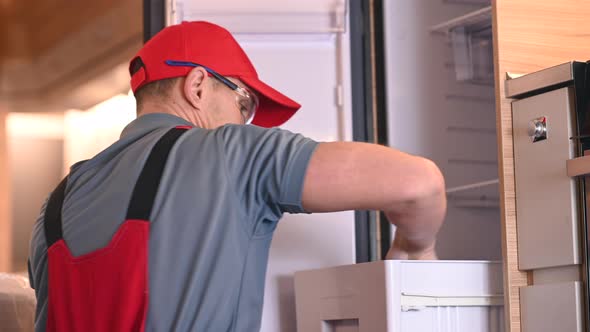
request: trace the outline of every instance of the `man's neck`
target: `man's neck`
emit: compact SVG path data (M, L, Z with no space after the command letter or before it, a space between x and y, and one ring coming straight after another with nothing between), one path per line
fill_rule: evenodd
M198 110L188 109L172 101L167 103L146 103L139 109L137 113L137 117L147 114L154 113L165 113L174 115L192 123L197 127L204 128L208 128L206 119L202 116Z

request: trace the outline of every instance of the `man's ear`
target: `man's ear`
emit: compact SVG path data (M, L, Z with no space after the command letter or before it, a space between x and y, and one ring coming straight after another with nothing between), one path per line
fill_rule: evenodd
M205 69L201 67L196 67L192 69L186 77L184 84L183 91L185 99L195 108L199 108L201 102L206 80L209 78Z

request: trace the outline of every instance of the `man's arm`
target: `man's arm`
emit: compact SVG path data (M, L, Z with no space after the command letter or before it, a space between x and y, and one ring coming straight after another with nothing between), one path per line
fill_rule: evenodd
M363 209L382 210L391 222L397 226L396 237L392 248L388 254L388 258L431 259L436 257L434 250L436 235L443 221L446 210L445 186L443 177L436 165L429 160L411 155L389 148L372 144L344 142L320 143L312 156L305 176L302 199L303 207L310 212L326 212Z

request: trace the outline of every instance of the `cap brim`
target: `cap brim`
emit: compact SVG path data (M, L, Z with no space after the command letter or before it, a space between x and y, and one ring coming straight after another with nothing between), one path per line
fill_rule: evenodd
M238 77L247 85L258 93L259 97L259 106L254 118L252 124L259 126L268 128L282 125L294 115L301 106L301 105L281 93L258 79L249 77Z

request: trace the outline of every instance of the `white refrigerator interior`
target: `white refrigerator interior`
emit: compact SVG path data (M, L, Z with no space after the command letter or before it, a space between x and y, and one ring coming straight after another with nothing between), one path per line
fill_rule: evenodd
M283 127L319 141L352 140L350 97L349 50L345 5L345 0L301 1L214 1L178 0L168 3L168 24L189 20L205 20L224 26L231 31L252 61L261 79L303 105L302 109ZM287 332L296 330L293 277L294 271L355 263L354 212L337 213L305 215L286 215L280 222L275 232L271 248L266 281L265 298L261 331L266 332L282 331Z
M398 0L384 2L384 22L387 108L389 146L433 160L444 173L447 189L448 209L446 219L438 237L437 248L440 259L501 260L501 236L498 177L497 147L490 2L483 0ZM460 34L461 29L472 31L472 35Z
M388 135L390 146L431 159L440 167L446 179L449 206L446 221L438 237L437 249L440 257L447 261L384 261L311 270L298 272L295 278L298 331L364 332L455 331L488 332L504 331L502 264L494 261L501 257L497 151L496 144L491 25L491 9L486 1L422 0L384 1L384 22Z

